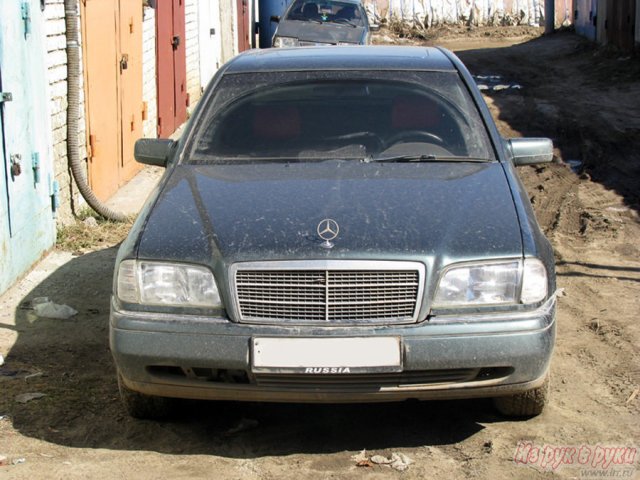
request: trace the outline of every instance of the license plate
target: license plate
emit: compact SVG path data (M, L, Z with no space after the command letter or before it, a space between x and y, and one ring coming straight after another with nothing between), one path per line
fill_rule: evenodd
M399 337L306 338L289 338L255 337L252 341L252 370L257 373L267 373L340 374L377 372L397 372L402 370L402 359Z

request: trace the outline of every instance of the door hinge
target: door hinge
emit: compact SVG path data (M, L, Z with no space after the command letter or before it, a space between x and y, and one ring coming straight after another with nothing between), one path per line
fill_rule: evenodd
M5 102L9 102L13 100L12 93L8 92L0 92L0 103Z
M30 5L28 1L24 1L21 5L21 16L24 23L24 32L25 40L31 32L31 16Z
M88 159L92 159L94 155L95 149L94 144L95 146L95 135L89 135L88 155Z

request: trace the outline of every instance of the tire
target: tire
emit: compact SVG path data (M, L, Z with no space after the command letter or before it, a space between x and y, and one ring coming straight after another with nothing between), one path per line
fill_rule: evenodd
M131 390L125 386L120 373L118 373L118 386L121 399L129 415L138 419L158 419L167 417L172 411L174 400L169 398L145 395L135 391Z
M495 408L503 415L511 417L532 417L541 414L549 401L550 393L550 376L548 372L541 386L524 392L513 395L501 397L497 397L493 399Z

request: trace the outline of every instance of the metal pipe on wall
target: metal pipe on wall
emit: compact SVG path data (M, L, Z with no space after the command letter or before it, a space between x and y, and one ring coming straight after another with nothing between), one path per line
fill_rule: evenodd
M128 217L107 207L96 196L88 184L79 153L79 141L78 143L80 104L80 57L78 0L64 0L65 15L67 63L67 158L75 181L83 197L91 208L106 219L117 221L126 221Z

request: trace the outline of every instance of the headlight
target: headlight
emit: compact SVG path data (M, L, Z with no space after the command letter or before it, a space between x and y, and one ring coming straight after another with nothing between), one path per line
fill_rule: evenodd
M547 276L546 269L539 259L525 259L524 262L518 260L510 261L500 261L488 263L454 265L446 270L439 283L433 306L437 308L511 304L521 303L526 304L536 303L544 299L547 294Z
M540 260L532 258L524 259L523 278L522 277L521 299L521 303L527 304L536 303L546 298L548 291L547 275L546 268Z
M298 38L290 37L275 37L274 39L273 46L276 47L294 47L299 46L299 42Z
M206 267L190 265L146 261L124 260L119 266L117 281L117 295L119 299L125 302L149 305L186 306L208 307L213 308L221 306L220 296L212 272Z

